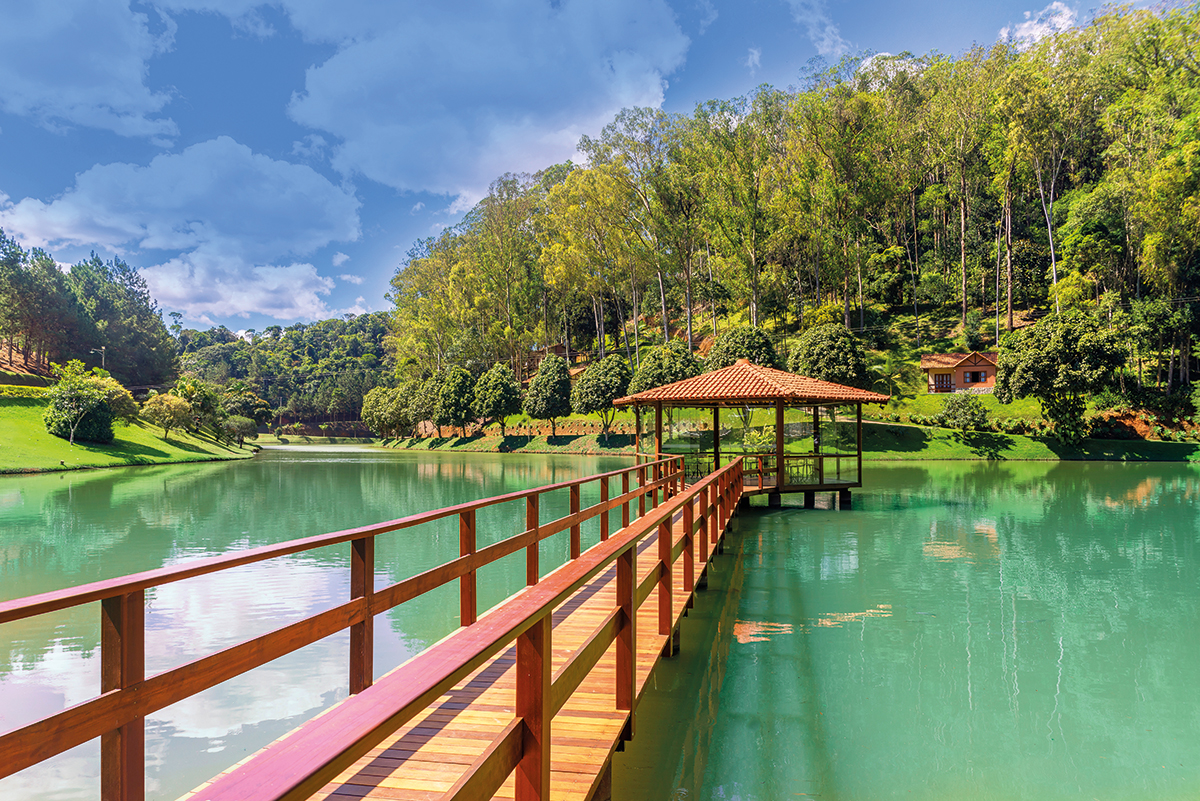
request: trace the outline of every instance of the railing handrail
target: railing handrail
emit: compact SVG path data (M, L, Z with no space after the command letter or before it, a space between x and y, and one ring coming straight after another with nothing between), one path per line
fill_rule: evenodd
M0 623L94 601L101 601L102 686L100 695L15 729L0 733L0 777L6 776L97 737L106 738L133 725L132 736L138 738L138 723L143 717L349 627L351 634L350 677L352 694L362 691L373 683L370 629L374 616L457 579L465 583L460 600L463 626L476 622L475 573L480 567L524 548L527 552L527 583L532 586L543 580L537 568L538 542L570 528L573 560L579 557L580 523L601 515L601 540L607 540L607 512L623 505L622 526L629 522L629 505L636 500L639 518L646 515L645 500L649 494L652 510L659 508L658 491L683 486L682 459L673 458L430 511L385 523L292 541L7 602ZM352 543L351 600L150 677L144 677L144 589L240 565L343 542ZM460 519L460 557L378 590L374 589L374 537L380 534L458 514ZM526 530L480 549L475 548L475 509L526 498ZM543 524L538 518L540 494L571 488L571 514ZM579 485L601 480L601 502L580 510ZM608 478L623 476L620 495L608 499ZM630 475L636 476L637 487L630 487ZM105 750L102 746L102 774L105 770Z
M440 508L366 526L322 534L196 560L177 565L155 569L6 601L0 602L0 624L11 622L138 591L257 562L408 528L484 508L572 487L668 463L680 457L674 456L605 473Z
M197 801L271 801L306 798L329 782L434 701L513 642L603 570L637 545L729 472L741 468L737 459L634 521L618 535L601 542L495 608L471 627L463 628L399 666L378 683L360 693L361 702L339 706L322 715L320 727L300 727L252 759L208 784L196 797ZM556 695L554 688L588 647L587 642L556 672L550 695ZM680 557L673 547L671 563ZM522 719L518 716L515 721L519 734ZM510 737L507 728L498 743ZM634 615L640 604L634 600ZM553 707L549 697L543 702Z

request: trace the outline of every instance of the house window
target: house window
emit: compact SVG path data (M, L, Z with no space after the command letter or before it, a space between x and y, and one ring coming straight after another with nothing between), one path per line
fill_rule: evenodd
M939 374L933 374L933 382L935 390L942 391L947 391L952 389L952 376L948 373L941 373Z
M987 371L968 371L964 373L964 383L984 383L987 379Z

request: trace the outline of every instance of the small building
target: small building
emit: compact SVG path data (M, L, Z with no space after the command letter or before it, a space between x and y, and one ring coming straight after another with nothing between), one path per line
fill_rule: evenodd
M863 403L886 404L890 398L885 395L752 364L744 358L732 366L614 400L615 407L632 407L636 421L635 450L639 459L649 461L676 454L683 455L687 481L703 478L734 458L744 457L746 494L767 494L772 505L780 503L780 493L805 492L805 505L811 507L814 491L837 491L843 508L849 504L851 487L861 487Z
M920 366L927 376L928 392L933 393L973 390L981 392L991 392L994 387L998 356L997 352L974 352L966 354L959 353L937 354L922 354Z

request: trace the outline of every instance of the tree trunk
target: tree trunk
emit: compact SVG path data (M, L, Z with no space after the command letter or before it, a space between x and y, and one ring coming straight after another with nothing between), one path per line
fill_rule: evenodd
M961 308L961 321L965 328L967 309L967 296L966 233L966 222L967 206L965 173L960 178L960 197L959 201L960 219L960 254L962 299Z
M661 269L657 271L657 279L660 297L660 302L664 335L664 346L670 341L669 322L665 300L665 291L663 277Z
M686 333L688 350L691 352L693 348L693 334L692 283L692 271L691 256L689 255L686 261L685 270L685 296L686 318Z
M861 253L861 247L856 245L856 261L858 285L858 296L860 324L860 334L865 330L865 313Z
M1010 191L1006 196L1005 223L1005 245L1006 257L1007 327L1010 332L1014 329L1013 313L1013 286L1014 276L1012 254L1012 197Z

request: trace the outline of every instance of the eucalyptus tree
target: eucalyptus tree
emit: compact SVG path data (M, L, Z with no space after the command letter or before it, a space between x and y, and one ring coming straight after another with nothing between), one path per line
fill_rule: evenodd
M760 276L777 222L773 213L772 197L777 190L772 166L783 150L787 95L764 84L750 96L727 101L710 101L696 107L688 145L681 153L698 176L705 200L705 215L713 240L725 256L739 265L747 285L749 317L752 328L759 326L761 294Z

